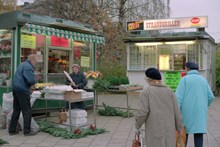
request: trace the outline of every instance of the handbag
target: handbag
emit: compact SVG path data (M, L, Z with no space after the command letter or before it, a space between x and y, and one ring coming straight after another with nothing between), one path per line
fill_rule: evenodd
M132 144L132 147L141 147L140 136L140 134L135 134Z

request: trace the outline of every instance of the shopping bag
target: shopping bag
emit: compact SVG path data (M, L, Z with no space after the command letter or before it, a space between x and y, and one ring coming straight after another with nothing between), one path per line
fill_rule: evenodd
M176 147L185 147L184 142L183 144L183 139L182 135L179 135L176 142Z
M140 135L139 134L135 134L135 135L134 139L132 143L132 147L141 147L140 139Z

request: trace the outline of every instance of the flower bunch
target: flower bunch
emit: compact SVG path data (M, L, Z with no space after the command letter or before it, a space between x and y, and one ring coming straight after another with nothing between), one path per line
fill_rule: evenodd
M87 79L96 79L100 77L102 75L101 72L97 71L87 71L89 72L84 72L84 76L85 75Z

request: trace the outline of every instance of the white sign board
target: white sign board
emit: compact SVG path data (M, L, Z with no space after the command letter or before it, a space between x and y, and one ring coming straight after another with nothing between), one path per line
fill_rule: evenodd
M208 17L206 16L198 16L194 17L190 17L180 18L167 19L149 20L144 20L144 26L143 30L152 30L169 29L176 29L191 28L195 28L208 27Z

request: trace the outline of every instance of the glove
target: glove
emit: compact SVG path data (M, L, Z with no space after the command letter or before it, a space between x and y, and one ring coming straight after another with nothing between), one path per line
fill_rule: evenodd
M78 89L78 86L76 84L75 86L70 86L74 89Z

